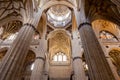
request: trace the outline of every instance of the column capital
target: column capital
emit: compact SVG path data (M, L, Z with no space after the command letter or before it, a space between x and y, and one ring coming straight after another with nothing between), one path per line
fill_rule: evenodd
M37 57L34 59L40 59L44 61L45 61L45 58L41 57Z
M78 60L76 59L81 59L82 61L82 57L76 56L77 57L73 57L73 61Z
M44 75L48 75L49 74L48 71L44 71Z
M28 26L32 27L35 32L39 34L39 31L37 30L33 24L29 23L25 23L25 24L22 25L24 26Z
M87 25L91 26L93 25L89 22L84 22L80 24L78 28L78 31L82 26Z

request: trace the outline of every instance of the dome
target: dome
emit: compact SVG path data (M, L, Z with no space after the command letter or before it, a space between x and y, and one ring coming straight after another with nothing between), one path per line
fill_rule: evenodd
M56 27L63 27L67 25L65 24L68 24L71 20L71 11L67 6L61 5L56 5L51 7L50 7L48 11L47 10L47 15L48 21Z

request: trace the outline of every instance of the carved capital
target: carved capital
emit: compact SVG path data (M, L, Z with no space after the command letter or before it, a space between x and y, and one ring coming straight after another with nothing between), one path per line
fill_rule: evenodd
M35 27L34 25L29 23L25 23L23 26L27 25L28 26L32 27L35 32L39 34L39 32Z
M44 61L45 61L45 58L41 57L36 57L36 59L40 59Z
M78 30L85 25L93 26L92 25L92 24L88 22L84 22L80 24Z
M81 59L82 61L82 58L78 56L74 57L73 56L73 61L78 60L76 59Z

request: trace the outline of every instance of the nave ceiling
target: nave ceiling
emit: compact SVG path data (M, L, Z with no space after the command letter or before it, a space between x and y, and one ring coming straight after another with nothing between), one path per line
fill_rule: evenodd
M67 7L71 10L77 9L77 11L82 10L80 9L81 4L82 4L80 0L0 0L0 26L4 28L3 31L4 29L3 33L6 33L10 35L11 33L15 33L16 30L16 32L21 28L20 27L24 22L25 18L30 17L34 17L33 14L35 14L39 8L45 7L46 6L47 9L45 9L44 13L46 14L46 10L49 10L49 9L52 5L52 3L61 4L65 6L66 6L67 3L68 5ZM85 9L86 17L90 19L91 21L91 22L97 19L102 19L111 21L119 25L120 25L120 3L119 5L120 1L118 0L85 0ZM43 34L43 30L45 29L42 24L46 22L43 22L48 19L42 19L45 17L41 18L40 23L38 27L38 30L40 34ZM13 23L14 23L14 21L18 21L22 24L19 25L19 28L14 27L11 26L13 25L14 26L15 24L13 24L10 26L12 27L9 27L8 23L10 23L10 20L13 20ZM56 12L61 11L62 11L63 14L64 12L65 14L66 10L60 10L56 8L56 9L54 7L54 13L52 14L55 14L55 10ZM4 34L0 35L3 36L7 36ZM52 2L51 5L49 2L51 1ZM44 5L46 4L49 3L49 4L50 5ZM60 3L63 1L65 3ZM47 6L51 6L49 7L47 8ZM6 25L7 27L3 26ZM73 7L70 6L72 5ZM7 30L8 29L10 30Z
M120 24L120 8L119 10L120 5L120 4L119 5L115 3L117 2L115 1L119 2L117 3L120 3L120 2L119 0L90 0L86 0L85 7L85 9L87 17L91 19L91 21L98 19L102 19L111 21L119 25L120 25L119 22Z

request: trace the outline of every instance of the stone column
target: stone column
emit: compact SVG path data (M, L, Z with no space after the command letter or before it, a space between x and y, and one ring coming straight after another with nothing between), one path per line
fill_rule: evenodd
M46 43L45 45L46 41L45 39L41 39L40 42L38 49L38 53L36 57L36 59L34 63L34 68L32 72L31 79L29 80L43 80L43 73L44 69L43 71L45 64L44 66L45 62L45 58L46 48L45 47Z
M82 48L80 46L78 39L73 39L72 42L72 50L73 64L74 78L74 80L86 80L85 72L82 64Z
M43 70L45 58L41 56L37 56L39 57L36 57L36 59L34 63L34 68L32 72L32 74L30 80L42 80L43 76L42 78L43 72Z
M91 80L115 80L115 79L109 66L106 59L103 51L95 35L90 23L86 22L82 23L81 23L79 27L79 31L81 38L84 50L85 53L84 53L86 61L88 65L88 71L90 79Z
M34 32L33 28L29 25L24 25L19 32L19 33L16 39L13 43L9 50L8 51L3 59L3 60L0 66L0 80L16 80L14 79L18 71L16 70L19 70L21 65L22 63L23 65L23 61L25 58L26 57L30 42L32 38L32 36Z
M48 80L49 74L49 57L46 57L45 67L44 71L45 69L44 74L44 79L42 80Z
M41 16L41 11L39 11L35 16L34 18L30 19L29 19L24 23L23 27L19 30L19 34L18 35L14 41L10 48L3 59L1 64L0 65L0 80L17 80L16 77L18 76L18 72L19 74L21 70L25 59L29 48L29 46L31 42L33 34L34 34L35 28L37 25Z

